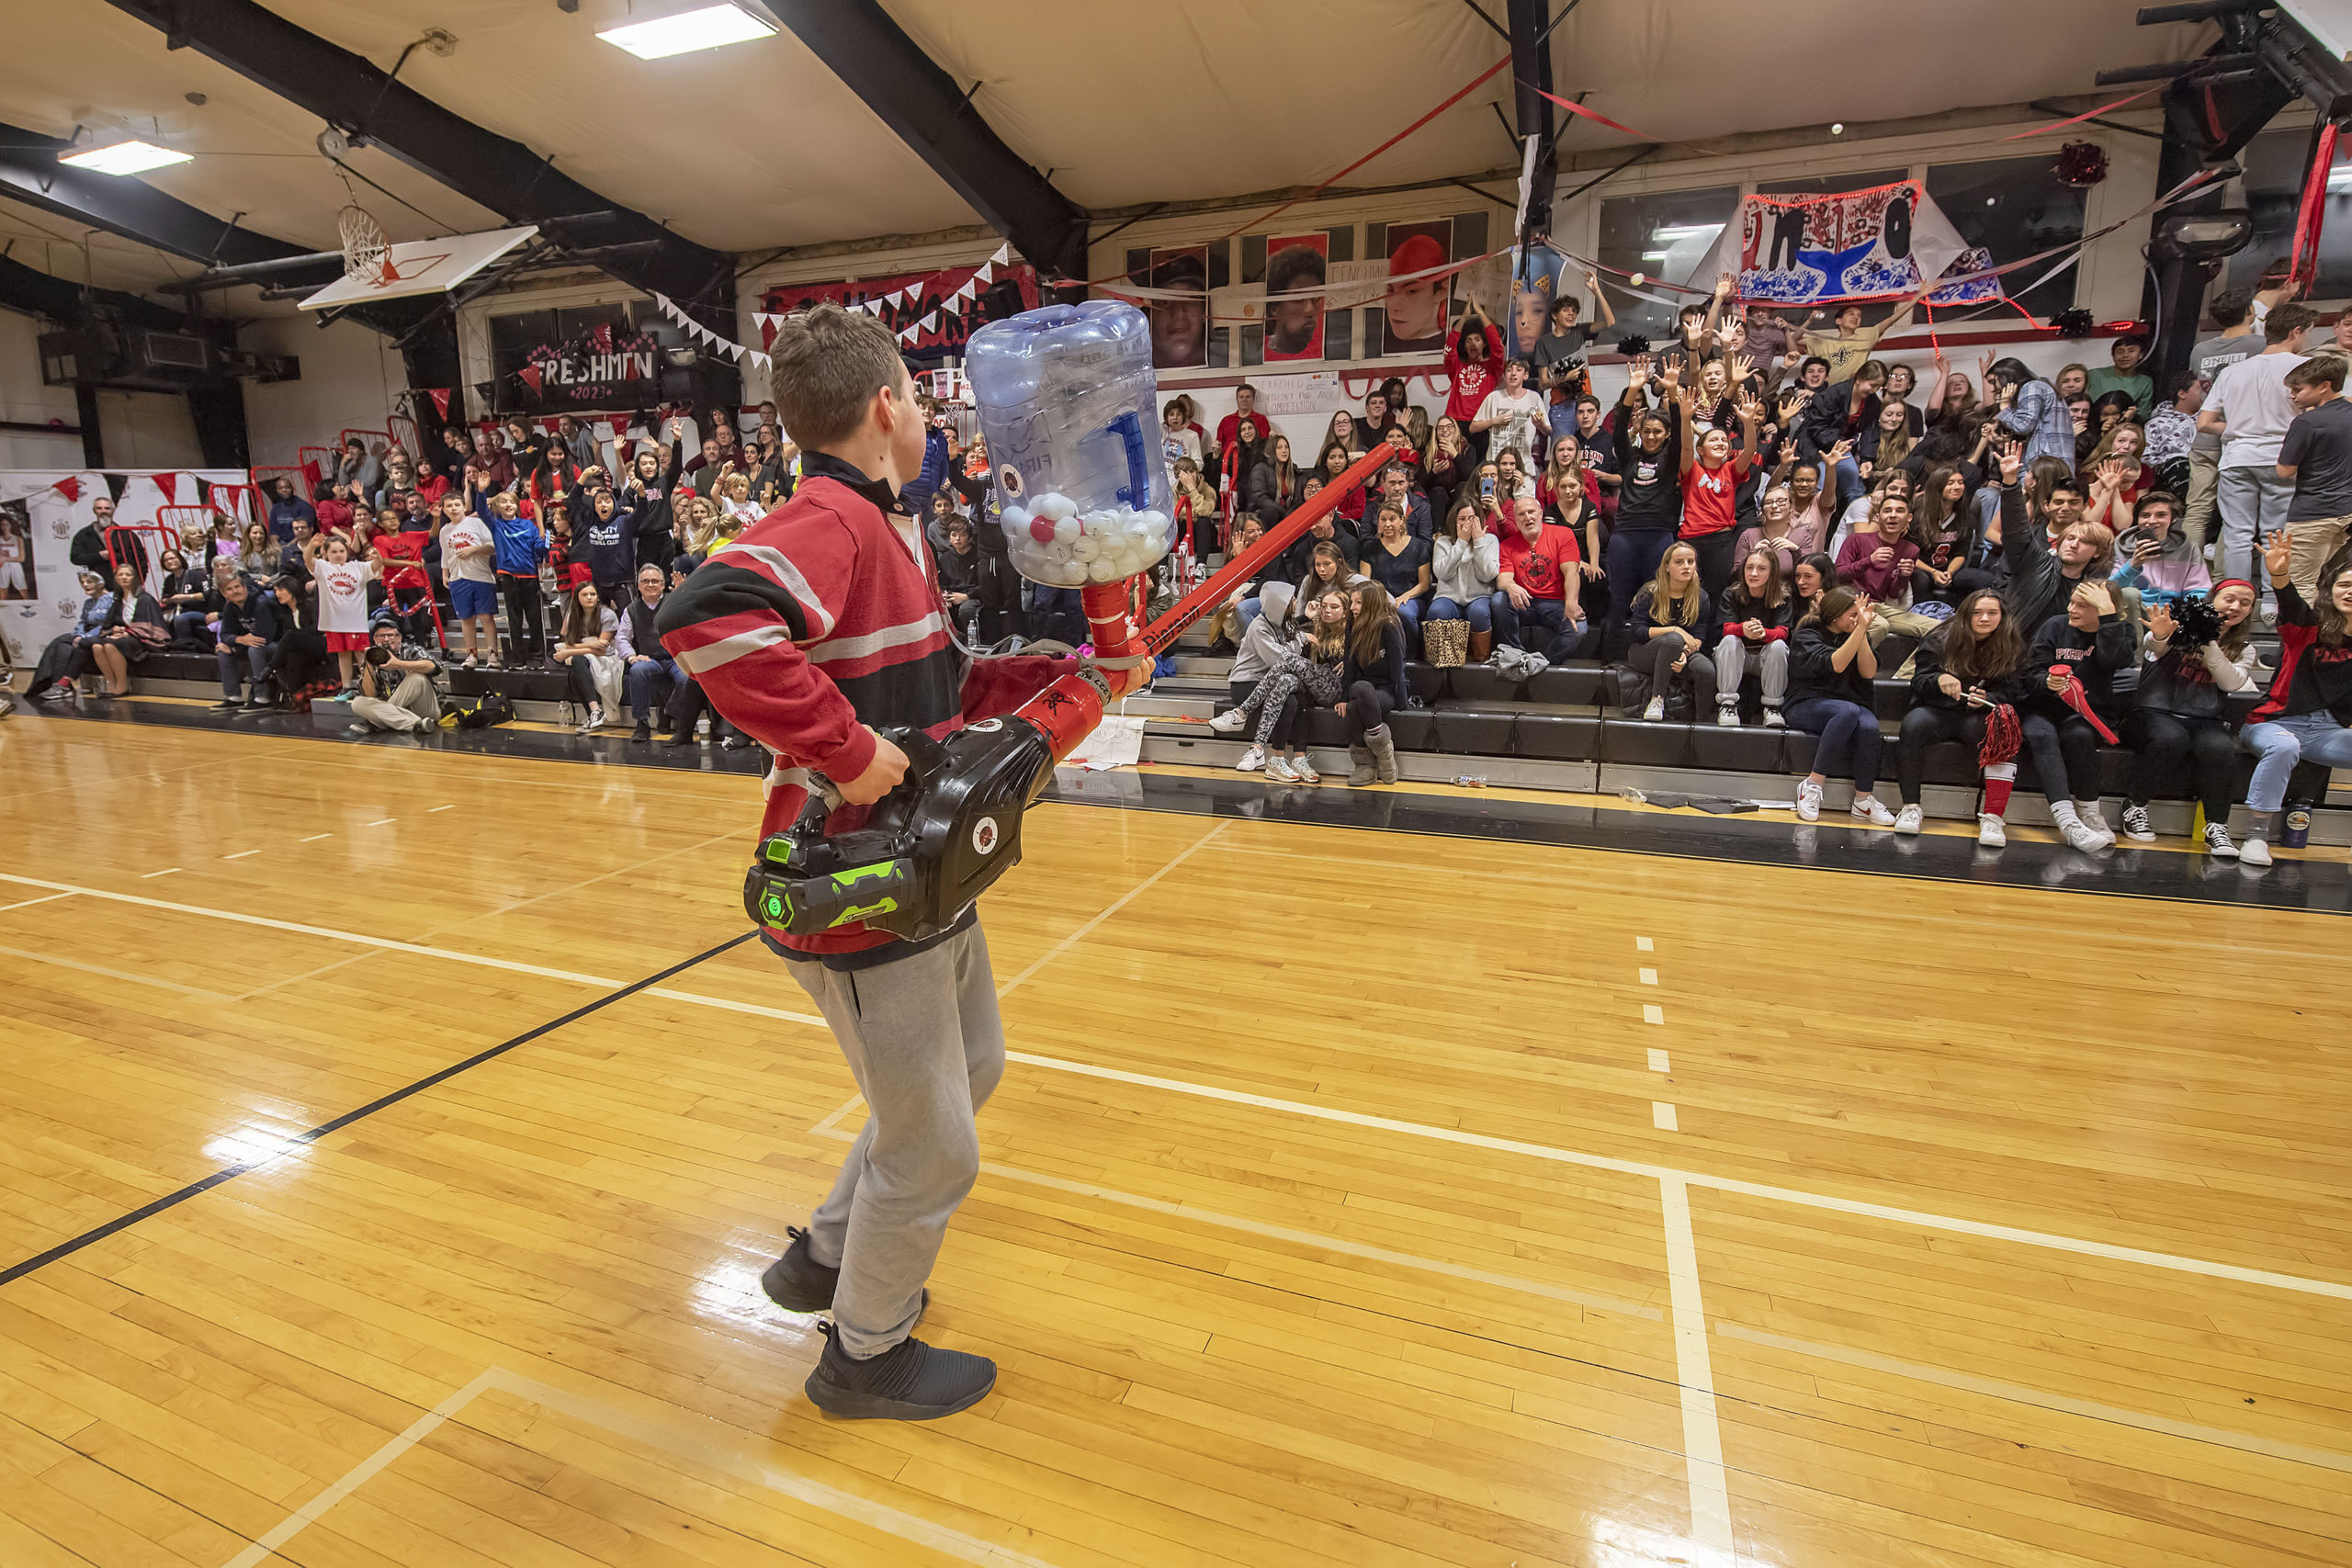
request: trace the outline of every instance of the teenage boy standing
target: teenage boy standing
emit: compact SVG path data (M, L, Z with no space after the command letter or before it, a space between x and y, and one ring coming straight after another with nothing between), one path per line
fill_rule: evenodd
M920 525L899 492L923 470L929 425L890 331L875 318L825 303L786 319L772 348L781 421L803 448L802 479L792 499L718 551L661 605L660 638L721 715L776 755L759 831L763 839L793 824L805 805L811 771L829 778L844 801L827 824L834 834L855 829L905 773L909 759L876 728L905 725L942 738L973 718L1011 709L1069 667L1043 658L967 661L953 638ZM992 1361L911 1338L945 1228L978 1172L975 1113L1001 1078L1005 1054L987 947L973 908L936 937L911 943L856 923L808 938L764 938L830 1023L871 1112L829 1195L762 1280L768 1295L790 1311L832 1311L826 1346L806 1388L816 1406L838 1416L929 1420L969 1407L994 1385Z

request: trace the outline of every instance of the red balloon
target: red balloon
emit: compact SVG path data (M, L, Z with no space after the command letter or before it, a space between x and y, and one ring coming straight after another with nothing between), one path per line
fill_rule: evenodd
M1051 544L1055 537L1055 525L1052 520L1042 516L1033 517L1029 525L1029 533L1033 538L1041 544Z

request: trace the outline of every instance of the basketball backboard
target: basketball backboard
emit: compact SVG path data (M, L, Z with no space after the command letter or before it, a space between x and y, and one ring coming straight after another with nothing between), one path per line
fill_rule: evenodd
M375 283L347 276L335 281L301 300L303 310L325 309L381 299L447 291L537 236L537 225L526 226L393 243L389 248L383 279Z

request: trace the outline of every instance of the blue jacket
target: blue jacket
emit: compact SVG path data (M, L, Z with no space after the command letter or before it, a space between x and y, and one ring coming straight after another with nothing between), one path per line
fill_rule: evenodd
M2050 383L2037 378L2020 385L2012 406L1997 417L1998 427L2011 434L2025 438L2020 465L2029 465L2039 457L2055 457L2073 467L2076 459L2075 435L2070 413Z
M926 434L925 455L920 475L901 487L900 494L910 514L918 517L927 517L932 497L946 479L949 468L948 444L945 434L937 428L931 428Z
M536 578L548 553L546 537L536 522L518 513L511 519L503 519L490 509L487 495L477 500L476 513L489 526L494 546L494 569L498 574Z

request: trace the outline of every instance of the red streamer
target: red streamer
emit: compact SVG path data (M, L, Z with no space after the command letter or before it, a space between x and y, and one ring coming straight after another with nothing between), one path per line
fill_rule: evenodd
M1657 142L1663 139L1635 130L1571 100L1527 84L1521 79L1521 84L1551 102L1577 115L1642 141Z
M1314 197L1411 136L1510 64L1508 54L1395 136L1304 194L1291 199L1232 230L1214 243L1230 239Z
M2125 107L2159 89L2153 85L2127 97L2075 116L2052 122L2038 128L2000 139L2004 141L2033 138L2086 121Z
M2297 218L2289 279L2298 284L2316 276L2319 264L2319 249L2329 177L2333 167L2338 133L2337 127L2332 122L2323 127L2314 150Z

